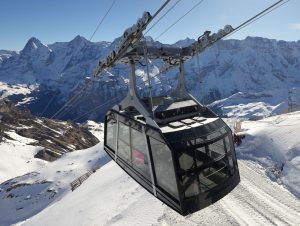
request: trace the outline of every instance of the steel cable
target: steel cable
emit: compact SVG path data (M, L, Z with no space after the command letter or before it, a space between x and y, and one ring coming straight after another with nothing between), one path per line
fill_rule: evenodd
M181 20L186 16L198 6L205 0L201 0L188 11L182 16L178 19L172 24L167 28L159 35L154 39L156 40L162 36L163 35L174 26Z
M174 3L166 12L167 13L165 13L151 26L144 34L144 36L154 27L169 13L181 0L176 0L178 1Z

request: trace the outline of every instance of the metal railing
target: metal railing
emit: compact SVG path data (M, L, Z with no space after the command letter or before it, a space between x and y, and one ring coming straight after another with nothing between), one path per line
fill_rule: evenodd
M70 183L71 189L73 191L77 188L87 179L88 179L88 177L97 171L100 167L96 168L94 168L90 171L89 171L86 173L82 175Z

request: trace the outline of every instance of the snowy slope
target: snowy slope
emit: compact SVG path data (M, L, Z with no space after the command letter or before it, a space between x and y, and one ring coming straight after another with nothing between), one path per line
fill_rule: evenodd
M34 158L34 155L40 150L44 148L35 146L27 145L21 142L17 141L13 143L0 143L0 157L0 183L12 178L34 171L46 164L46 162L40 159Z
M241 183L227 196L213 205L201 211L185 217L181 216L157 200L134 181L112 161L107 156L103 151L102 142L90 149L67 154L62 158L38 170L34 173L19 177L0 185L0 225L14 224L19 225L139 225L251 225L300 225L300 167L299 163L300 153L300 146L298 132L300 128L300 112L272 117L257 121L246 121L242 123L242 133L247 134L241 146L237 148L239 166L241 177ZM93 174L78 188L72 192L69 183L87 171L96 166L100 168ZM94 122L89 122L85 125L92 128L100 135L99 127ZM23 188L20 184L27 184Z
M267 174L275 181L286 186L294 195L300 198L300 177L296 175L300 175L300 139L299 135L300 127L300 112L296 112L283 115L271 117L259 121L251 122L253 121L244 122L242 125L243 132L246 136L244 144L239 149L239 156L243 159L250 159L260 163L267 168Z
M16 136L16 142L6 142L0 143L0 159L1 179L11 179L6 181L1 181L0 188L0 225L9 225L28 218L36 214L45 208L51 203L64 197L70 190L70 183L83 174L90 170L96 169L107 162L109 158L103 151L101 142L103 138L98 136L100 143L88 149L76 151L62 157L58 160L54 162L46 162L32 157L41 148L28 145L24 139L18 141ZM96 136L102 128L100 124L89 123L91 132Z
M265 170L261 166L256 163L242 160L239 164L241 175L241 183L234 191L217 203L197 213L184 217L162 204L151 195L138 185L116 166L115 162L111 162L102 167L98 172L93 175L79 188L72 193L68 194L63 198L32 218L20 224L21 225L62 225L118 225L122 226L153 225L168 225L172 226L191 225L300 225L300 201L296 198L284 188L276 183L270 181L268 177L264 174ZM64 210L68 210L68 214L65 214Z

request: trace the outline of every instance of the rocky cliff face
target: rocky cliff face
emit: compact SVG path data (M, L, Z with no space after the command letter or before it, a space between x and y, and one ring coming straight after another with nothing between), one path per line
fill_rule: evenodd
M2 99L0 102L0 142L14 142L14 140L23 140L26 144L43 147L36 155L35 157L43 159L48 161L52 161L60 157L65 153L81 149L85 149L94 145L99 142L88 130L86 127L82 127L74 123L35 117L27 110L21 110L15 107L14 104L6 99Z
M104 42L92 43L79 36L69 42L60 42L48 45L42 44L37 38L31 38L20 53L16 53L7 58L3 58L0 68L0 79L3 83L17 86L22 83L35 88L23 94L8 96L21 105L25 105L35 114L40 114L44 116L52 116L67 101L75 95L79 93L78 98L68 106L56 118L83 120L88 118L102 120L104 112L125 96L127 88L128 69L123 66L118 66L109 73L105 74L101 78L93 80L88 87L84 86L86 82L85 76L91 76L98 60L104 57L114 47L118 40L112 43ZM268 92L278 90L285 90L286 96L277 101L282 101L288 97L288 89L300 87L300 41L296 42L279 41L256 37L249 37L244 40L224 40L211 47L199 55L199 64L196 56L185 64L187 87L196 98L207 104L217 100L227 98L239 92L246 94ZM177 84L178 69L174 69L169 72L152 79L155 95L169 93ZM145 67L138 65L137 70L139 90L143 96L148 92L145 73ZM154 61L150 66L151 75L155 76L158 70L157 66L163 62ZM194 41L188 38L177 42L173 46L185 46ZM158 42L154 42L151 38L147 38L148 45L163 45ZM0 91L3 97L4 89L0 83ZM84 87L84 92L79 91Z

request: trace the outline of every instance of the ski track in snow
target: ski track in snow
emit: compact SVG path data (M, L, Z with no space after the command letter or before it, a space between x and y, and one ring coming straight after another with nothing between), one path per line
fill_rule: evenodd
M270 180L265 174L263 169L255 162L241 160L243 161L239 161L239 168L241 176L241 182L231 193L221 200L213 205L197 213L195 213L185 217L179 215L171 209L166 208L163 215L159 220L159 225L165 226L170 225L174 226L185 225L300 225L300 201L282 186Z

